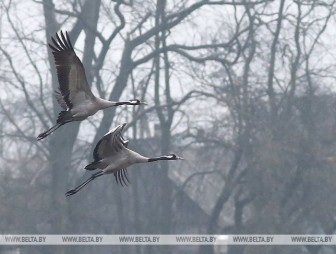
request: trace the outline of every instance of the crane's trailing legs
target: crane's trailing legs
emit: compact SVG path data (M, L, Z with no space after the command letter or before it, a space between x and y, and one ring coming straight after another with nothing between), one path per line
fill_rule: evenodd
M89 178L81 184L75 188L69 191L64 195L69 196L70 196L75 194L85 186L93 180L98 177L104 175L104 172L103 171L99 171L99 172L92 174L90 178Z
M58 116L56 125L55 125L46 131L38 135L37 140L39 140L43 139L55 131L60 127L65 124L71 122L75 120L77 120L72 117L71 111L61 111ZM78 120L80 120L79 118Z
M55 125L46 131L38 135L37 140L41 140L43 139L52 133L64 124L59 123Z

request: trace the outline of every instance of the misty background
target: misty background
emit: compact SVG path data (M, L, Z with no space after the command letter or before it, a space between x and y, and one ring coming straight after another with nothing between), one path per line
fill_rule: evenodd
M334 234L336 229L336 174L335 169L336 153L335 26L336 1L282 0L276 1L262 0L68 0L1 0L0 8L0 234ZM95 95L115 101L137 98L148 102L147 106L123 106L102 111L82 122L67 124L41 142L36 141L37 135L53 125L60 109L53 95L58 86L54 61L47 44L59 30L68 31L76 52L85 65L87 78ZM156 156L173 152L187 159L179 162L164 162L131 166L128 171L131 184L127 187L117 186L113 174L97 179L77 194L68 198L63 194L91 175L83 169L92 159L92 151L97 142L107 131L124 122L128 122L123 135L130 140L129 147L146 156ZM336 247L304 246L165 246L76 246L12 247L0 246L0 253L159 253L239 254L244 253L336 253Z

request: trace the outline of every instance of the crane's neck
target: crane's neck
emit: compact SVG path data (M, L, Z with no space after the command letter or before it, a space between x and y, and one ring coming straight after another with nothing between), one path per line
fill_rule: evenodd
M163 160L170 160L172 159L167 156L159 156L161 157L157 157L149 158L148 157L147 162L151 162Z
M129 101L110 101L99 98L97 98L97 100L99 104L100 108L107 108L123 105L138 105L134 103L135 102Z
M142 163L158 161L163 160L171 160L171 157L169 156L164 156L149 158L141 155L131 150L129 150L129 154L130 153L133 160L133 163Z
M97 98L99 104L102 109L116 106L123 105L129 105L130 103L129 101L125 101L117 102L106 100L99 98Z
M126 148L127 152L128 150L130 161L132 161L132 163L143 163L148 162L148 159L150 159L138 153L133 151Z
M103 109L111 107L116 106L116 102L106 100L99 98L97 98L98 104L99 104L99 108Z

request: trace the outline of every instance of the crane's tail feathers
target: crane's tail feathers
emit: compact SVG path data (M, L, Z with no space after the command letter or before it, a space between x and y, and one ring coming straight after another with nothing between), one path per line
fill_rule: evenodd
M81 184L79 185L75 188L65 193L67 194L64 195L69 196L73 195L75 194L89 183L96 178L104 174L104 172L103 171L99 171L99 172L92 174L90 178L89 178Z
M127 182L130 183L131 183L128 177L127 169L124 170L124 175L126 179Z
M46 131L38 135L37 140L41 140L43 139L59 128L62 124L60 123L58 123Z
M98 168L99 168L100 164L100 162L98 161L94 162L92 162L85 167L86 170L94 170Z
M70 111L61 111L58 116L57 121L58 122L56 123L63 124L67 122L71 122L72 120L72 115Z
M127 186L130 182L128 178L127 171L126 167L125 169L118 170L118 171L114 173L115 179L118 185L119 183L123 186Z
M59 114L56 122L58 123L46 131L38 135L37 140L39 140L43 139L52 133L64 124L69 122L73 121L71 112L69 111L61 111Z

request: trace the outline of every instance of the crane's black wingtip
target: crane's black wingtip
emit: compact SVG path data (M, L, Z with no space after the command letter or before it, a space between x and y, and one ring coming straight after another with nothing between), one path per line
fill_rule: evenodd
M128 124L126 122L120 125L121 126L121 130L119 131L123 131L124 127Z

